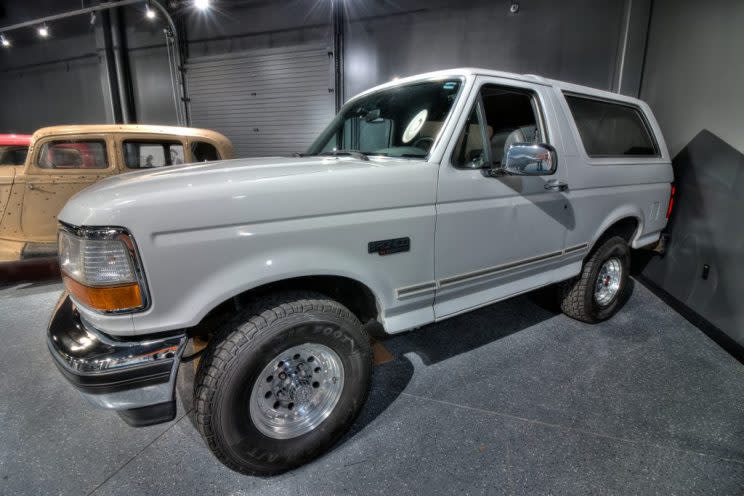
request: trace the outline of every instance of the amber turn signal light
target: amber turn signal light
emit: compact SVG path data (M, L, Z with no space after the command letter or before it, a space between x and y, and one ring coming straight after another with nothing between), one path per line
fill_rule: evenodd
M113 286L99 287L93 287L84 285L76 281L67 275L63 273L63 279L66 289L75 300L86 307L96 310L111 312L139 308L143 306L143 302L139 284L133 283Z

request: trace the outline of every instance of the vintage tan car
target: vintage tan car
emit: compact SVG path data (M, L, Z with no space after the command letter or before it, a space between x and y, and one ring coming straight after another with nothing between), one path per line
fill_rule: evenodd
M10 261L56 255L57 215L65 204L74 194L95 182L112 175L144 169L189 163L233 158L233 149L230 140L220 133L201 129L145 125L84 125L48 127L39 130L33 135L25 165L0 167L0 263Z

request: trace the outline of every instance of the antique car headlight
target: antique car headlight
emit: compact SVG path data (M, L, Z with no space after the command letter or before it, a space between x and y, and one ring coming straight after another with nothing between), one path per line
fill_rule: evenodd
M144 309L147 304L147 296L138 255L133 238L124 228L78 228L62 224L59 231L58 246L61 272L66 289L77 303L96 311L107 313L125 313Z

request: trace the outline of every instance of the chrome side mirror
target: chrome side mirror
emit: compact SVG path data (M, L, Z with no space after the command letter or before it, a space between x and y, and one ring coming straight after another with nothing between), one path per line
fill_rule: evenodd
M557 161L556 151L551 145L545 144L515 143L508 148L505 159L497 169L501 174L514 175L551 175L556 171Z

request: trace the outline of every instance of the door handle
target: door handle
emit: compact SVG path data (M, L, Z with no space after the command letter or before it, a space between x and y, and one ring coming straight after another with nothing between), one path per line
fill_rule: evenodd
M36 189L33 183L27 183L27 186L29 190L34 190Z
M562 191L566 191L568 188L568 184L564 182L557 180L552 180L547 182L543 187L547 190Z

